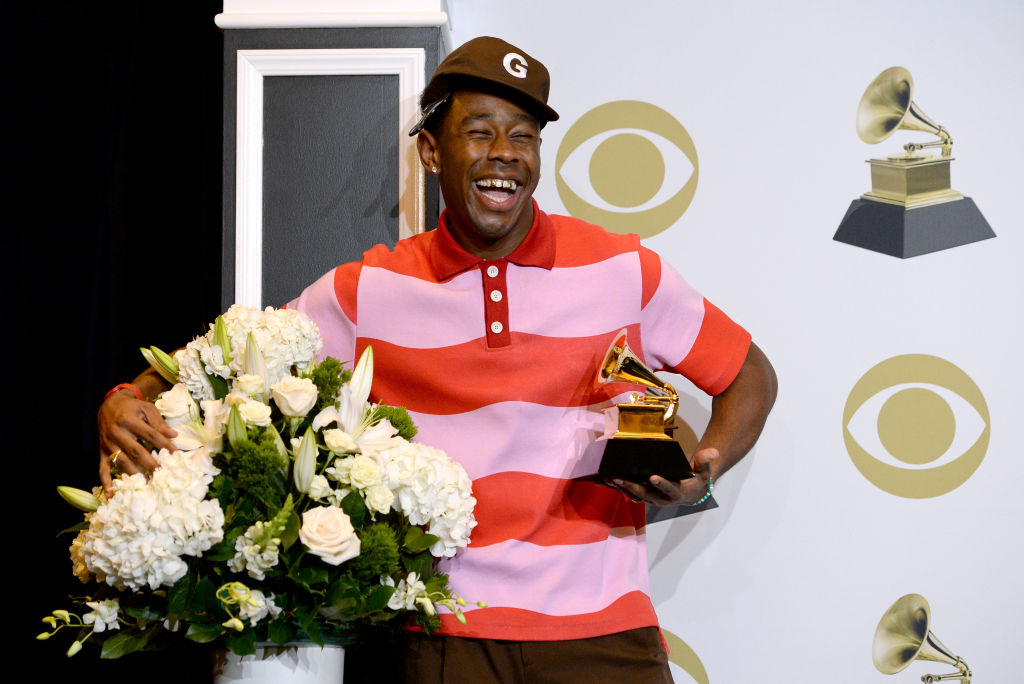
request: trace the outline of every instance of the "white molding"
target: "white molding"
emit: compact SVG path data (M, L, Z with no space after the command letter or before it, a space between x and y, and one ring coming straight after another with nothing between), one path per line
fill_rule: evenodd
M447 12L320 12L294 13L274 12L272 13L222 13L215 16L215 24L223 29L292 28L397 27L442 27L448 24L449 18Z
M399 125L397 132L399 157L399 238L424 231L424 173L416 152L415 139L406 134L418 119L417 99L424 86L425 52L422 48L387 48L383 49L327 49L239 50L237 54L237 121L236 126L235 303L262 307L263 165L263 80L265 76L326 75L398 75Z

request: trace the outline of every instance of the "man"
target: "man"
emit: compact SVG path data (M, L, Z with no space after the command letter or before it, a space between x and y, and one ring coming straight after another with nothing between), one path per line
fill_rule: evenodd
M353 360L370 344L376 356L372 398L407 407L420 429L418 440L447 450L473 477L479 523L469 548L442 564L458 594L487 602L490 607L468 610L466 626L444 614L441 637L412 636L402 658L407 682L671 682L649 594L644 540L645 504L690 504L706 498L715 482L751 448L762 428L777 392L773 368L747 333L691 288L635 236L616 236L572 218L545 215L531 198L540 177L540 129L558 116L547 104L549 74L541 63L505 41L484 37L465 43L441 64L422 96L423 120L414 128L421 162L438 180L447 206L437 230L366 252L362 261L340 266L313 284L289 305L311 315L325 339L324 354ZM629 386L593 382L608 345L622 332L648 366L680 372L713 396L711 420L691 461L696 477L678 483L653 475L648 482L593 482L602 451L601 411ZM144 373L133 386L119 387L100 408L101 476L108 484L111 453L123 471L150 470L155 464L137 438L165 447L173 433L140 397L153 398L162 387L154 373Z

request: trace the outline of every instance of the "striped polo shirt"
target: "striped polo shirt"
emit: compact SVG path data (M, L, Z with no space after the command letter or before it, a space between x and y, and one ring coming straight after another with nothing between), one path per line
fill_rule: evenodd
M325 340L323 353L345 361L357 358L368 344L375 350L372 400L406 407L419 429L417 440L442 449L464 466L473 482L477 521L469 547L441 563L457 593L471 601L484 600L488 608L466 607L466 626L442 613L442 634L512 640L562 640L596 636L658 624L650 598L645 541L645 507L585 478L596 473L603 451L603 410L637 388L629 384L596 384L598 368L615 337L624 329L630 346L649 368L680 373L710 395L723 391L736 376L746 356L751 336L705 299L634 235L615 235L573 218L543 214L534 202L534 223L520 247L503 259L482 259L463 250L449 233L444 213L436 230L399 241L392 251L380 244L365 253L362 261L339 266L313 284L288 306L310 314Z

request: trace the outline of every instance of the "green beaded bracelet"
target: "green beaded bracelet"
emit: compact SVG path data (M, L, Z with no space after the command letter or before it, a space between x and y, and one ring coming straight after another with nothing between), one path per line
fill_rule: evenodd
M709 477L708 488L705 494L701 498L694 502L686 505L693 506L697 506L707 501L711 497L714 487L714 481L712 477Z

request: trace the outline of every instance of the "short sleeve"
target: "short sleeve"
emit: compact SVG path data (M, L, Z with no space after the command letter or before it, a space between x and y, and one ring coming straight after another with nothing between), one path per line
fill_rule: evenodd
M357 314L356 306L359 275L361 271L361 262L353 262L333 269L308 287L294 300L288 303L287 308L301 311L307 314L316 324L324 341L321 357L330 356L347 363L353 361L355 353Z
M644 295L641 316L641 330L644 359L655 370L665 370L681 374L708 394L717 395L726 389L738 373L745 359L751 340L750 334L688 284L672 267L651 250L641 247L641 263L644 281Z

